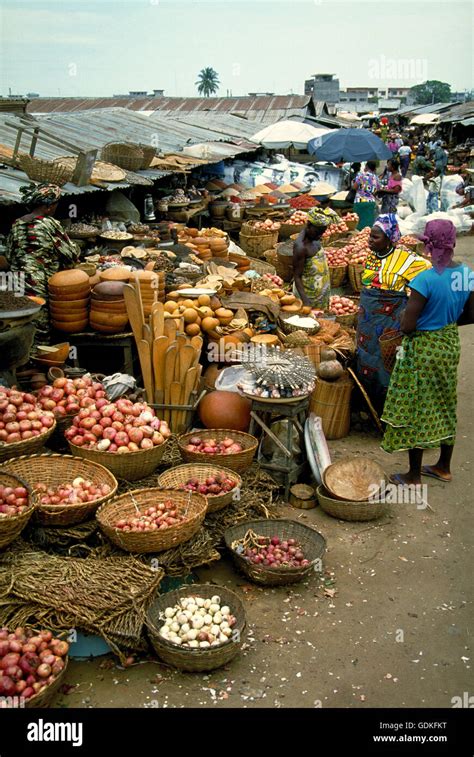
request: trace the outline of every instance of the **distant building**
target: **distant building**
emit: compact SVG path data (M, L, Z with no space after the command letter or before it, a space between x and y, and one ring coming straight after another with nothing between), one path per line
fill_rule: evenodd
M274 96L274 93L272 92L250 92L249 91L248 96L255 97L259 97L268 96L266 97Z
M147 91L146 90L144 91L130 91L129 94L130 97L147 97L148 95Z
M31 99L38 98L40 97L39 93L29 92L26 95L27 98Z
M327 103L336 103L340 101L339 90L339 79L335 78L335 74L314 74L311 78L305 81L305 95L311 96L315 101L323 101Z
M164 96L164 89L154 89L153 92L155 97L160 97Z

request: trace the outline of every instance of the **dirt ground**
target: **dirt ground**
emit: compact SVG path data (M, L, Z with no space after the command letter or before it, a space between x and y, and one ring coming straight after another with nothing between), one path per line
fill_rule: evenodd
M311 708L316 707L373 708L383 707L450 708L452 698L473 690L471 639L472 607L469 597L472 584L472 422L473 402L470 381L473 371L474 326L461 328L462 354L459 374L458 435L454 456L452 484L444 484L428 479L428 509L417 509L416 505L393 505L388 515L372 523L349 523L335 520L317 508L306 512L283 506L280 513L317 527L327 540L323 574L293 588L262 589L248 583L234 571L228 559L197 571L200 580L234 588L245 600L250 630L245 650L227 667L208 674L181 674L149 659L127 669L119 668L109 656L89 661L72 661L67 680L79 684L68 694L56 698L56 707L114 707ZM389 455L380 450L378 437L353 433L348 438L329 444L333 460L352 452L364 452L380 462L389 473L406 469L406 455ZM474 267L473 236L459 238L456 256ZM434 451L425 455L428 463L437 459Z

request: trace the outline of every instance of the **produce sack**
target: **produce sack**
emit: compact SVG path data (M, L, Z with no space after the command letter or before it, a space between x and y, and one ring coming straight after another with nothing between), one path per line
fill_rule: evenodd
M422 177L418 176L413 176L412 184L413 184L410 204L415 208L415 212L425 215L426 213L426 206L427 190L425 189Z

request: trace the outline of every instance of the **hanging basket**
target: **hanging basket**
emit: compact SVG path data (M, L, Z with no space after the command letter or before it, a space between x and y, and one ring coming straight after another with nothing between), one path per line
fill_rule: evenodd
M398 349L402 344L403 338L403 334L399 331L395 329L388 329L383 332L379 338L379 343L383 364L386 371L390 373L392 372L396 362Z
M144 161L144 156L143 149L137 144L125 142L123 143L116 143L112 142L105 145L101 151L101 159L114 164L128 171L135 171L140 170Z

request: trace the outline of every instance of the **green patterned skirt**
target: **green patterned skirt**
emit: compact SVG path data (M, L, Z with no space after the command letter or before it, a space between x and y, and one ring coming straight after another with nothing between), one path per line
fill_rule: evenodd
M382 419L387 425L381 447L388 452L421 448L436 448L441 444L454 445L456 429L457 371L460 355L460 344L457 324L451 324L439 330L433 331L417 331L403 339L403 343L392 374L383 413Z

